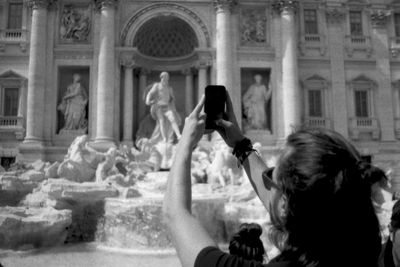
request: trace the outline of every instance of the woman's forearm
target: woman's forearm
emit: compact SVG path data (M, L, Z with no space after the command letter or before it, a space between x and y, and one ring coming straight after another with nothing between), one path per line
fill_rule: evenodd
M270 191L265 186L262 178L262 174L267 168L267 166L257 152L252 152L247 158L244 162L243 166L252 186L260 199L269 212L270 195Z
M191 210L191 177L190 170L191 164L192 148L188 145L183 142L179 143L174 162L171 168L168 179L167 190L166 198L164 202L165 209L169 210L169 213L190 212Z

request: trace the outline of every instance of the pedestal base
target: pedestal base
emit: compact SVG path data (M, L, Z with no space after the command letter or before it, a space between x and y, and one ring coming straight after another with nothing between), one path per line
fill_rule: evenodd
M125 199L106 199L103 224L97 228L99 229L96 235L96 241L103 246L118 248L141 250L155 250L159 249L172 248L172 244L165 225L164 225L162 213L163 197L158 198L146 198L123 200ZM199 199L194 199L192 209L193 213L201 222L216 242L221 243L227 242L227 238L225 235L224 224L222 216L224 209L225 198L203 198Z
M90 143L90 146L97 150L101 152L105 152L109 150L109 149L113 147L115 148L116 146L114 141L110 140L96 139L95 141Z

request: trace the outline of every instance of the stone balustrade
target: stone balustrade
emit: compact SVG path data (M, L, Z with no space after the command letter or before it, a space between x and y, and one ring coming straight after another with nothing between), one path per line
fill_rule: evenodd
M400 118L395 118L395 135L397 139L400 139Z
M23 117L13 116L0 116L0 129L9 128L22 128L23 126Z
M327 48L325 35L317 34L303 34L300 38L300 44L299 49L300 47L300 53L305 56L307 48L308 49L314 49L319 50L321 56L325 55L326 50Z
M306 125L309 127L324 128L331 129L331 121L329 118L321 117L306 117L304 120L305 125Z
M355 50L360 51L361 51L365 52L368 57L372 55L372 49L371 38L370 36L360 35L346 35L345 38L345 45L348 57L352 57Z
M361 132L362 133L370 133L375 140L379 138L380 132L379 122L378 118L372 117L367 117L363 118L359 117L353 117L349 119L350 123L350 127L351 137L354 139L358 139Z
M400 37L391 37L390 40L390 51L392 55L392 57L397 57L398 53L399 55L400 49Z
M27 32L26 30L18 29L4 29L0 30L0 42L23 42L27 41Z

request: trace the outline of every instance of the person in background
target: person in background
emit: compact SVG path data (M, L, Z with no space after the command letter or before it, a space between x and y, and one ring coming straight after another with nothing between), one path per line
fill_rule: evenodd
M308 129L299 130L289 135L275 168L268 168L262 158L254 150L251 141L242 134L233 111L233 106L228 93L226 112L227 120L218 120L219 133L228 145L233 148L233 153L244 168L252 186L270 214L272 225L269 235L274 244L280 249L281 253L267 264L247 260L242 257L222 252L196 217L191 214L191 183L190 166L192 151L204 133L206 115L202 113L204 97L185 121L182 137L177 147L176 157L169 174L166 194L164 199L163 210L165 221L183 267L256 267L260 266L271 267L305 266L310 267L352 266L377 267L381 245L381 240L379 224L371 199L371 186L359 153L344 137L333 131L322 129Z
M394 205L392 211L391 220L389 225L389 229L390 233L389 238L383 246L381 254L379 260L379 267L394 267L400 266L400 208L400 201L397 201Z
M247 260L253 260L262 263L264 260L265 250L262 242L260 238L262 233L262 229L260 225L255 223L244 223L240 225L239 230L232 238L229 244L229 252L231 255L235 255Z

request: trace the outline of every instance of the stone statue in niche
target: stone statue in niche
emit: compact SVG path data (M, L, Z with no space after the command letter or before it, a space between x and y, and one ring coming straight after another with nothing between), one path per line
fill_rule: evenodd
M245 93L242 98L244 110L244 115L246 116L245 123L245 128L249 129L258 130L262 130L267 128L267 121L266 102L270 100L272 92L266 85L262 83L262 76L258 74L254 75L255 83L250 86Z
M60 29L60 37L62 41L75 42L86 42L89 40L89 36L91 28L90 9L89 7L79 7L71 5L65 5L61 16Z
M173 90L169 83L169 74L166 72L162 72L160 75L160 82L154 83L149 91L146 95L145 104L151 106L151 115L157 121L155 128L151 137L152 142L155 143L162 141L165 143L172 143L174 134L175 134L178 139L180 139L181 135L179 128L179 124L181 123L181 119L179 115L176 110L174 99Z
M250 44L265 43L266 41L266 17L264 9L242 9L241 26L241 43L246 45Z
M58 110L62 112L64 116L64 125L61 131L75 131L86 132L88 123L86 117L86 108L88 101L88 97L85 89L81 83L81 76L76 72L73 76L73 82L68 86L60 104L57 106Z

